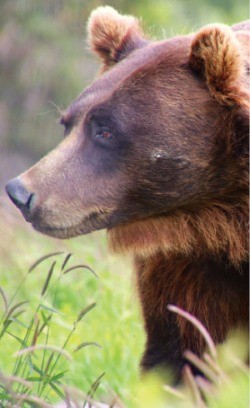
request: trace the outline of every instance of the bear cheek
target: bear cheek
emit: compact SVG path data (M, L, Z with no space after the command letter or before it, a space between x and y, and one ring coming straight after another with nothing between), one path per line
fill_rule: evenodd
M191 204L204 193L207 186L204 182L207 178L207 165L204 163L201 164L185 156L181 156L171 157L167 150L156 148L151 151L147 165L143 164L144 171L141 167L134 171L134 175L133 183L128 189L121 205L121 210L127 219L127 221L162 214L177 209L179 206ZM197 185L202 187L197 188Z

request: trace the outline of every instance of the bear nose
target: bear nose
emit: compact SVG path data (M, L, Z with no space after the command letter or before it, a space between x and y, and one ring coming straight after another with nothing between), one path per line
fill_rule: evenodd
M31 199L34 197L34 194L28 192L24 186L19 178L18 177L16 178L11 180L5 187L7 193L14 204L21 210L31 210L32 204L35 201Z

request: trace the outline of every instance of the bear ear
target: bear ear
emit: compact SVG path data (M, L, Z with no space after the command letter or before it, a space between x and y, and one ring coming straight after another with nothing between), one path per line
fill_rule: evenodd
M228 27L224 25L216 24L218 25L209 25L202 28L194 37L191 47L191 52L189 61L190 65L194 71L204 78L213 97L223 104L229 106L246 104L247 96L244 91L244 62L243 53L240 41L238 41L235 33Z
M146 42L143 39L143 33L138 20L131 16L120 15L116 10L108 6L99 7L91 13L88 23L88 40L91 48L101 59L104 65L103 67L103 71L107 70L116 63L127 56L133 50L141 46Z

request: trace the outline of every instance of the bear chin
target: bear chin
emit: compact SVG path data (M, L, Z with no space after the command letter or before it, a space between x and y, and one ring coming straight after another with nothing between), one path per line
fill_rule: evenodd
M89 215L84 217L81 222L75 225L71 225L59 226L51 224L47 224L43 221L39 220L32 220L31 224L34 229L39 232L43 234L54 238L63 239L67 239L79 236L80 235L85 235L95 231L111 228L114 226L114 221L112 222L107 216L104 212L100 213L94 212Z

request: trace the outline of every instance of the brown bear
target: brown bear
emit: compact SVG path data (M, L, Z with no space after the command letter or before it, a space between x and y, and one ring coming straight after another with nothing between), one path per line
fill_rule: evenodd
M248 142L249 94L247 90L248 60L248 22L229 27L218 24L204 27L196 33L159 41L150 41L144 34L137 19L119 14L110 7L100 7L92 13L88 26L89 43L102 62L100 75L69 107L60 119L65 129L65 138L59 146L30 169L6 185L8 195L36 230L54 237L67 238L106 228L113 250L132 253L134 261L147 338L142 367L146 369L159 365L172 367L178 378L185 363L182 352L188 348L200 356L205 346L199 332L184 319L168 311L167 304L174 304L195 315L206 327L216 343L223 341L231 329L240 326L248 328L248 252L247 233L248 211Z

